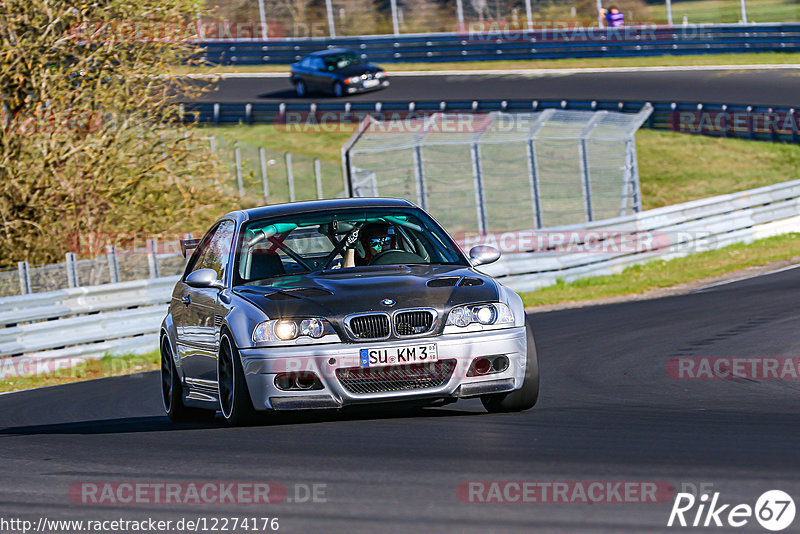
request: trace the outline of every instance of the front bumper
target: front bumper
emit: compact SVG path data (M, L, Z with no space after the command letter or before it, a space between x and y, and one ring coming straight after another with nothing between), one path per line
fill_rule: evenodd
M345 85L347 95L348 94L353 94L367 92L382 89L388 87L390 84L389 80L383 78L378 84L370 87L365 87L362 82L358 84Z
M257 410L276 409L338 408L347 405L382 402L465 398L486 394L510 391L521 388L524 379L526 360L526 332L523 326L498 330L390 341L359 344L355 343L240 349L244 372L253 405ZM455 360L455 369L446 382L437 387L373 393L354 393L346 389L337 377L336 369L359 367L359 350L363 348L376 349L426 343L436 343L439 361ZM275 375L286 372L314 372L322 384L322 389L298 391L282 391L275 386ZM510 362L506 371L479 376L466 376L473 361L478 357L505 355Z

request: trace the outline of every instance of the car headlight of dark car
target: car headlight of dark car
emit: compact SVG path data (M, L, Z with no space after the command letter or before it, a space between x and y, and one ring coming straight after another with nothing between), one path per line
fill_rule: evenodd
M320 339L327 335L336 334L330 323L324 319L320 318L287 318L285 319L279 319L263 321L256 326L253 332L253 341L257 343L276 341L290 341L304 337L314 339Z
M487 303L462 306L452 308L448 315L446 325L464 328L474 324L484 325L482 326L507 327L513 326L515 321L513 313L508 305L504 303Z
M358 84L362 82L362 76L353 76L345 79L345 84Z

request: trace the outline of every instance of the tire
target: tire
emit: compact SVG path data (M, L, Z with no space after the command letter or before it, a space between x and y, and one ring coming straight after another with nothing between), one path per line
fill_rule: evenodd
M229 334L225 333L221 338L218 359L217 373L220 407L223 416L228 423L234 426L248 425L256 422L258 415L252 404L238 351L230 339Z
M539 388L539 377L538 360L533 336L530 328L526 325L527 348L526 369L522 387L512 392L482 396L481 400L486 410L491 413L516 412L527 410L533 407L538 400Z
M343 96L344 94L344 89L341 83L339 82L335 82L332 87L332 92L334 96L338 98Z
M298 97L303 97L307 95L307 87L305 83L302 79L301 79L296 82L295 89Z
M187 422L207 422L213 420L215 416L215 411L189 407L183 405L182 385L175 366L168 337L162 336L160 351L161 355L161 376L162 402L166 413L172 423Z

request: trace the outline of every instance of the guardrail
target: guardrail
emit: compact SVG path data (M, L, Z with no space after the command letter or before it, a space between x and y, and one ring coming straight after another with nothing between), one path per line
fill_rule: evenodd
M652 104L654 111L643 126L648 128L711 136L733 137L768 141L799 142L800 138L800 114L795 108L740 105L730 105L722 103L564 100L443 100L441 101L381 102L339 101L315 103L271 103L267 102L237 103L189 103L182 106L187 120L218 124L236 124L279 123L288 131L301 131L310 125L352 120L356 124L368 113L385 120L441 111L479 113L495 111L514 112L528 112L549 109L584 110L604 110L637 113L645 104Z
M800 180L651 210L636 214L587 224L550 228L543 231L551 243L553 235L569 250L580 250L575 252L544 251L503 256L498 263L486 266L484 270L517 291L529 291L554 284L559 280L570 282L583 277L616 274L630 266L654 260L670 259L703 250L717 249L733 244L793 231L800 232ZM490 237L500 242L517 243L535 240L537 232L531 231ZM484 237L476 241L486 242L488 235Z
M163 278L67 289L51 292L0 298L0 358L24 358L31 361L46 362L62 361L71 362L73 358L99 358L107 354L142 353L156 349L158 345L158 331L170 298L171 290L179 277L173 276Z
M377 62L426 62L539 59L642 56L647 55L678 55L780 51L800 51L800 24L737 24L729 25L645 26L622 28L573 27L532 30L499 28L495 31L468 32L391 36L372 36L275 40L205 41L198 44L204 48L201 59L210 63L227 65L284 64L296 62L309 53L326 48L341 47L351 48Z

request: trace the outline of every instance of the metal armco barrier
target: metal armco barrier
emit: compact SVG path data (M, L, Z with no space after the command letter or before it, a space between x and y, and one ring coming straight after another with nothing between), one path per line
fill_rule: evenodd
M645 26L614 29L581 26L528 30L498 27L487 31L393 36L372 36L300 39L227 41L205 41L198 44L205 49L200 58L208 63L228 65L286 64L295 62L311 52L334 47L349 47L377 62L442 62L511 59L544 59L662 55L680 55L800 50L800 24L780 24L761 24L662 26Z
M528 291L556 283L559 279L570 281L585 277L618 273L632 265L682 256L701 250L708 250L783 233L800 231L800 179L748 191L714 197L647 211L630 216L598 221L586 224L524 232L511 232L495 236L487 235L459 238L467 246L491 240L502 247L518 241L530 244L537 234L561 235L561 244L587 248L582 252L506 253L498 262L481 268L515 290ZM58 359L101 357L105 354L138 353L156 349L158 345L158 330L177 276L11 297L0 298L0 337L0 364L6 358L36 361ZM646 247L623 250L625 243L646 243Z
M44 369L52 370L51 363L58 361L60 366L69 367L76 358L99 358L107 354L135 354L155 350L158 345L158 333L172 289L178 277L170 277L68 289L28 295L0 298L0 362L9 357L16 361L23 358Z
M482 113L494 111L515 112L527 112L548 109L585 110L589 111L604 110L637 113L645 104L652 104L654 111L642 127L700 135L732 137L768 141L796 142L800 140L800 111L793 108L738 105L719 103L621 101L529 100L382 102L349 102L343 101L312 103L255 103L243 104L221 103L193 103L184 105L187 119L216 124L259 123L276 123L287 131L301 131L310 124L351 119L356 124L369 113L379 120L403 119L411 116L445 111L451 113L455 112Z

